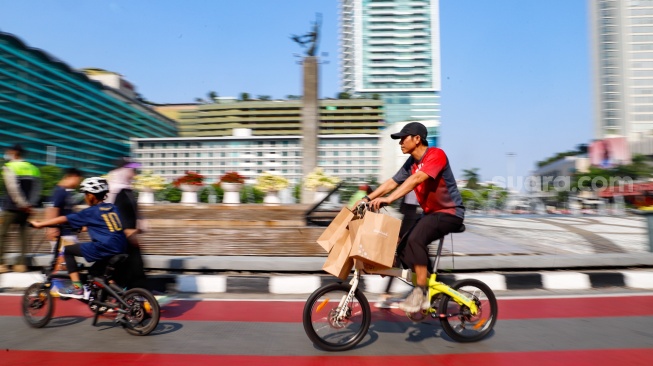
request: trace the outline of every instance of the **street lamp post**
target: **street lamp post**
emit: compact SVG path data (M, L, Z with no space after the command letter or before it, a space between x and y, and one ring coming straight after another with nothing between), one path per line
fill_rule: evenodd
M510 191L513 187L512 183L514 178L515 172L515 163L514 158L515 158L517 154L513 152L508 152L507 154L506 152L507 160L507 173L508 175L506 181L506 189L507 189L509 193Z

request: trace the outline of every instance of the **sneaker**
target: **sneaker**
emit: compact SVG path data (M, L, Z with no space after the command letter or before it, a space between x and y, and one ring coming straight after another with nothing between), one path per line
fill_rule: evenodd
M387 309L396 308L398 307L396 299L392 298L391 296L386 294L387 295L382 295L380 300L376 302L374 306L377 308L383 309Z
M374 306L377 308L382 309L387 309L398 308L398 304L390 299L384 299L386 300L377 301Z
M408 313L415 313L428 309L430 305L426 296L421 288L416 287L412 291L398 306L398 308Z
M82 287L75 287L74 285L70 285L72 286L62 288L58 290L60 298L61 297L65 297L81 299L84 295L84 291Z
M162 307L169 304L175 300L176 300L176 297L175 296L167 295L154 295L155 298L159 304L160 307Z

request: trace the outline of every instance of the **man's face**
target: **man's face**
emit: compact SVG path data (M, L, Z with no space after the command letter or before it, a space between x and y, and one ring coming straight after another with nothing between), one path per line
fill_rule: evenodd
M409 135L402 137L399 142L403 154L410 154L417 147L416 140L415 136Z
M7 149L5 152L4 156L5 160L11 160L15 159L16 155L16 151L12 149Z
M70 189L74 189L78 187L81 181L82 177L73 175L70 175L65 178L63 183L64 187Z

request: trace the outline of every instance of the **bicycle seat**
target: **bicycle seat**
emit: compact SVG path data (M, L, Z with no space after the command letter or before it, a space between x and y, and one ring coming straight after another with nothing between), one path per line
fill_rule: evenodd
M109 265L114 266L128 258L128 254L117 254L110 258L108 262Z
M466 229L465 225L463 224L461 224L461 225L458 229L451 232L452 233L461 233L465 231Z
M95 262L89 269L89 274L96 276L100 276L104 275L107 276L111 274L118 266L128 258L128 254L117 254L107 259L103 259Z

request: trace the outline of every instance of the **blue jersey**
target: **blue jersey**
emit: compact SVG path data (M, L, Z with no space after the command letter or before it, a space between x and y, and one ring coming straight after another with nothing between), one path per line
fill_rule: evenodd
M82 254L87 261L91 262L110 257L117 254L125 253L127 248L127 241L117 209L113 204L107 203L100 203L83 210L77 213L73 213L66 216L72 227L81 227L86 226L94 245L82 245Z
M54 207L59 209L59 216L66 216L73 213L73 195L69 192L73 191L57 185L54 189L51 199L53 206ZM63 229L61 235L70 235L72 234L71 230L67 229Z

